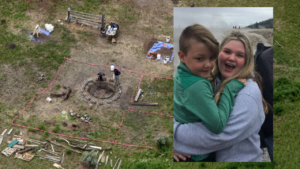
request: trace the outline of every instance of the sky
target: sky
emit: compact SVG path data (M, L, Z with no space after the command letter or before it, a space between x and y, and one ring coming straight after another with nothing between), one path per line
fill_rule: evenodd
M197 23L202 25L209 29L220 43L224 37L228 32L232 30L233 26L239 26L242 28L252 24L273 18L273 7L175 7L174 10L174 32L173 30L174 36L174 57L173 61L174 67L174 76L175 74L179 63L179 59L177 53L178 53L179 43L178 45L180 35L184 28L193 24ZM240 30L243 31L243 29Z
M208 28L232 28L233 25L244 27L254 23L263 21L268 19L273 18L273 7L192 7L181 7L179 8L174 8L174 28L183 27L196 23L198 23Z

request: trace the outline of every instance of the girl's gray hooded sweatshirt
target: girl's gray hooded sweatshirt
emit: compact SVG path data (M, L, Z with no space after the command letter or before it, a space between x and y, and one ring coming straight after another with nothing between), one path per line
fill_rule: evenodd
M238 94L235 99L235 103L227 124L222 133L218 134L213 134L200 122L195 123L179 124L174 118L174 150L178 152L193 155L201 155L213 152L216 152L216 161L221 162L262 162L262 155L263 153L260 147L260 137L258 133L265 119L265 115L263 109L261 93L257 84L257 83L250 79L248 79L246 85Z

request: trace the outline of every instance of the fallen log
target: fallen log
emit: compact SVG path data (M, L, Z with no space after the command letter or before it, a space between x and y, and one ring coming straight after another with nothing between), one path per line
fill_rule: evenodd
M66 94L63 96L63 101L67 99L69 96L71 92L71 88L69 87L68 86Z
M28 148L24 150L18 152L18 154L23 154L23 153L28 151L36 149L34 148L36 147L31 147L29 148Z
M130 105L137 106L156 106L159 104L157 103L133 103Z
M60 97L65 95L67 93L65 92L64 92L60 94L54 93L50 93L50 97Z

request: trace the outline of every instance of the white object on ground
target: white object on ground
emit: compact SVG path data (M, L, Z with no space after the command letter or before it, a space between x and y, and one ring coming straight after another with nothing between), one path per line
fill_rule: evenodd
M102 150L102 147L92 146L90 146L90 148Z
M111 65L111 71L114 71L114 67L115 66Z
M12 133L13 128L12 128L8 131L7 135L10 135L11 131Z
M63 25L63 23L59 23L62 25Z
M58 20L58 23L60 23L60 20Z
M46 22L45 26L46 30L50 33L54 30L54 26L51 24L47 24Z
M115 74L113 74L113 79L115 79Z
M62 111L62 114L66 114L67 112L66 111Z
M166 39L166 42L170 42L170 38L168 36Z
M168 62L170 58L169 57L168 55L166 58L166 59Z
M159 54L157 54L157 58L158 60L161 59L161 55Z
M167 60L165 58L164 63L165 64L167 64Z
M53 100L49 97L46 98L47 102L51 103L52 101Z

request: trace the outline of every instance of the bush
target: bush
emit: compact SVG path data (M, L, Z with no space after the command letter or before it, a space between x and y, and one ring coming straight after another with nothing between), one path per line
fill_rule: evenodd
M52 131L52 132L57 133L59 133L61 130L60 124L55 124L55 127Z
M46 130L44 123L40 123L38 127L38 129L42 130Z
M97 162L96 156L97 158L97 152L96 154L95 150L90 151L92 152L86 152L88 151L83 152L81 159L80 159L83 164L87 166L96 166Z
M283 109L282 105L276 104L275 104L273 108L273 111L275 115L282 115L284 109Z
M28 132L35 132L38 131L32 128L28 128Z
M68 155L72 153L72 150L68 149L65 150L66 154L68 154Z

